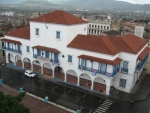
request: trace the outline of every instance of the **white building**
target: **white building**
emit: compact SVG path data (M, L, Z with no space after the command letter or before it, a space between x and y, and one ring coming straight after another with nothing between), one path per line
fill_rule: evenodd
M53 79L60 79L68 83L75 84L82 87L87 88L91 90L103 91L104 93L109 94L110 88L112 85L118 89L126 92L130 92L134 86L143 69L143 67L148 57L149 51L147 47L147 40L138 37L130 34L120 37L102 37L91 35L87 35L87 22L72 15L66 12L57 10L53 12L34 19L30 21L30 26L29 26L12 31L4 36L6 37L2 41L4 42L3 49L6 53L6 65L15 68L23 70L25 68L30 69L40 74L39 75Z
M14 12L1 12L1 15L10 16L14 16Z
M135 30L134 35L139 37L143 38L144 32L144 26L135 26Z

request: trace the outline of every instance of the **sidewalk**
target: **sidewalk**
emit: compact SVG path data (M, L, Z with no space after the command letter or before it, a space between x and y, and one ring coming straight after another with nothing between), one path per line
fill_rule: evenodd
M39 100L27 95L26 94L21 103L22 104L26 107L29 108L31 113L71 113L67 111L66 111L52 105L44 103L44 98L43 101ZM19 94L19 91L16 90L9 87L5 85L1 85L3 86L0 86L0 91L4 92L2 93L9 95L7 94L11 95L16 96Z
M140 79L138 83L135 83L135 85L131 92L129 93L124 92L116 89L114 93L109 95L108 98L112 99L113 100L118 102L133 101L141 101L146 99L149 93L150 89L150 75L145 76L145 72L143 71L141 75Z

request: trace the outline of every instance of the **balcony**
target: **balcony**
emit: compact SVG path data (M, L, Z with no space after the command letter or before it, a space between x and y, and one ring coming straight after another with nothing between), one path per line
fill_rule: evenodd
M33 58L37 58L37 55L35 54L34 53Z
M123 67L121 69L121 73L129 74L128 73L128 69Z
M55 59L50 59L50 62L54 63L52 62L56 63L59 63L59 60L57 59L53 60Z

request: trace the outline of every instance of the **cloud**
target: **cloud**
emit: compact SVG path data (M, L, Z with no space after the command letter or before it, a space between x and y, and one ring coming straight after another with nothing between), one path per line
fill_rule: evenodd
M150 4L150 0L117 0L120 1L125 1L130 3L139 4Z

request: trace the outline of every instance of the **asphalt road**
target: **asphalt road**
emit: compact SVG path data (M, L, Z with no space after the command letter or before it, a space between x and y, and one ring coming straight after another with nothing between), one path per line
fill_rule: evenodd
M2 72L1 73L1 77L3 78L4 84L6 84L11 87L17 89L18 91L20 87L23 86L24 91L26 91L44 99L46 95L47 96L49 97L49 101L51 101L57 104L59 104L66 107L77 111L79 103L79 98L81 98L80 101L80 108L82 109L82 113L91 113L97 109L105 100L106 99L100 96L94 95L77 87L76 87L66 84L60 82L56 82L44 79L40 77L36 77L33 79L26 76L25 76L23 72L14 70L12 69L3 67L2 69L1 67Z
M50 81L40 77L37 77L33 79L26 77L23 72L14 70L9 68L1 68L2 72L1 71L1 76L3 79L4 83L11 87L16 89L19 90L19 88L23 85L24 90L35 95L40 97L44 99L46 95L47 96L48 96L50 101L55 102L53 103L59 104L71 109L76 110L77 110L79 102L79 97L81 98L80 105L81 110L82 108L82 113L92 113L101 106L103 106L105 111L104 113L150 113L150 93L145 101L135 101L134 103L126 102L119 103L117 102L113 102L111 106L107 109L107 105L101 105L107 100L101 96L94 95L89 92L74 86L73 86L59 82ZM102 112L98 111L94 113L100 113Z

